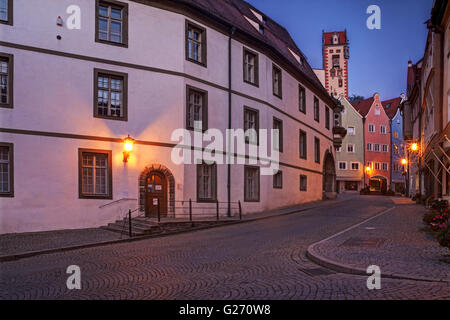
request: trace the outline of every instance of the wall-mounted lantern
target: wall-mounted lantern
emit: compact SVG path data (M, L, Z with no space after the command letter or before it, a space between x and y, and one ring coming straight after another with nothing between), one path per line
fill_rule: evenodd
M133 147L135 140L128 135L128 137L123 140L124 144L123 158L123 162L125 163L128 162L128 159L132 150L133 150Z
M407 163L407 159L403 158L401 161L402 165L406 165Z

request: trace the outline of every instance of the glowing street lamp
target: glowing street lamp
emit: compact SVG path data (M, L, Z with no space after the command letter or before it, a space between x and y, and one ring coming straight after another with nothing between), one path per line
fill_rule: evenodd
M418 144L416 143L412 143L411 146L411 150L413 151L417 151L418 149Z
M123 158L123 162L128 162L128 159L132 150L133 150L133 147L135 140L128 135L128 137L124 139L124 145Z
M371 170L372 170L370 166L366 166L365 169L366 173L370 174Z
M401 161L402 165L406 165L407 163L407 161L404 157Z

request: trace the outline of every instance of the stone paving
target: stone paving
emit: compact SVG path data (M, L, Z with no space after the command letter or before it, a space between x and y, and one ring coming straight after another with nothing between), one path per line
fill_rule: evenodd
M382 274L386 273L416 278L424 278L450 281L450 264L440 261L442 259L450 256L450 249L439 246L432 235L419 230L424 228L422 221L423 214L428 211L424 207L414 204L410 200L391 198L397 207L390 211L337 236L313 246L310 249L310 253L318 258L322 257L337 263L353 268L366 270L369 265L379 265Z
M388 198L368 196L335 203L300 213L234 225L165 237L43 255L7 262L0 263L0 299L226 299L450 299L449 283L429 282L382 278L380 290L368 290L366 286L367 277L337 273L318 266L304 256L308 246L375 215L394 205ZM78 265L81 270L81 290L68 290L66 286L67 277L66 270L69 265Z
M4 256L20 254L37 251L55 249L63 247L79 246L102 242L120 240L129 238L126 234L122 234L98 228L88 228L86 229L58 230L53 231L22 233L16 233L0 235L0 256ZM249 220L256 219L294 212L331 204L337 203L342 200L326 201L315 202L259 213L244 215L242 220ZM162 222L168 221L170 219L163 219Z

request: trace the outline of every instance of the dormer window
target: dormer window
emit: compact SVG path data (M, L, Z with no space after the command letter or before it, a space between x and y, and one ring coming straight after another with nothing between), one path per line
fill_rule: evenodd
M264 16L262 16L262 24L266 25L267 21L266 17Z
M263 35L264 35L264 26L263 25L259 25L259 33Z
M335 35L333 35L333 44L338 44L338 37L335 33Z

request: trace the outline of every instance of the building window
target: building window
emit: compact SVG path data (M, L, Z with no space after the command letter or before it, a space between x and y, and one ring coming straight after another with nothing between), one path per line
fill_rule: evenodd
M255 53L245 48L244 49L244 54L243 59L244 63L243 66L244 82L258 86L259 80L258 55Z
M333 68L339 68L340 66L340 60L339 62L340 58L339 55L334 55L333 54L332 59Z
M330 129L330 111L328 107L326 105L325 108L325 125L326 129Z
M186 21L186 60L197 63L206 67L207 54L206 29L202 27L191 22Z
M381 134L386 134L386 126L382 125L381 124L380 129Z
M368 130L370 133L374 133L375 131L375 125L373 124L369 124L368 126Z
M348 135L355 135L355 127L351 126L349 126L347 130Z
M374 151L376 152L380 152L380 145L378 144L374 144Z
M260 171L259 167L249 166L245 165L244 168L244 201L249 202L260 202Z
M306 92L304 87L300 85L299 86L299 111L304 113L305 115L306 113Z
M341 147L337 147L339 148L336 148L336 152L341 152L342 148Z
M107 0L103 1L97 0L96 5L96 42L100 42L128 47L128 4L119 2L114 0Z
M275 134L274 132L274 143L273 145L275 150L277 150L280 152L284 151L283 150L283 124L282 120L278 119L274 117L273 120L273 128L274 130L278 130L278 134Z
M282 171L278 170L278 172L277 173L273 175L273 188L280 189L282 189Z
M13 180L14 176L13 165L14 164L13 157L13 144L0 142L0 197L13 197L14 195Z
M352 162L351 165L351 170L359 170L359 163L357 162Z
M387 171L388 169L388 163L382 163L382 169L383 171Z
M353 144L347 144L347 152L350 153L354 153L355 151L355 145Z
M373 168L373 163L371 161L367 161L367 165L369 168Z
M187 86L186 89L187 96L186 107L186 128L189 130L199 130L206 131L208 128L208 95L206 91L189 86Z
M343 161L339 161L338 164L340 170L346 170L347 168L347 162Z
M338 80L338 85L339 87L343 87L343 80L341 79Z
M375 111L375 115L380 115L380 109L376 108Z
M248 107L244 107L244 126L245 142L248 143L257 145L259 140L259 111Z
M399 165L395 163L393 165L393 170L394 172L398 172L399 170Z
M111 151L97 150L79 149L79 198L112 199L112 155Z
M398 138L399 135L397 131L395 131L394 134L394 138Z
M380 163L376 162L375 163L375 170L380 170Z
M394 154L399 154L399 147L398 146L394 144L393 148L394 146Z
M95 84L94 92L95 96L94 115L95 117L121 120L127 121L127 74L103 70L94 69Z
M301 130L299 132L299 154L300 158L305 159L307 159L307 139L306 132Z
M197 164L197 201L201 202L216 201L217 199L217 168L216 164L209 164L203 163L201 164Z
M368 143L367 146L367 151L372 151L372 143Z
M307 191L307 176L305 175L300 175L300 191Z
M382 147L382 151L384 152L388 152L388 145L383 144Z
M0 0L0 23L11 25L13 24L13 0Z
M314 143L314 147L315 161L316 163L320 163L320 139L316 137L315 136Z
M319 103L319 101L317 97L314 97L314 120L318 122L320 122Z
M273 65L272 78L273 76L273 95L278 96L276 97L282 98L282 74L281 69Z
M0 53L0 107L9 108L13 108L13 55L2 53Z

